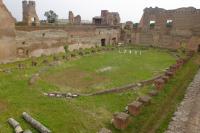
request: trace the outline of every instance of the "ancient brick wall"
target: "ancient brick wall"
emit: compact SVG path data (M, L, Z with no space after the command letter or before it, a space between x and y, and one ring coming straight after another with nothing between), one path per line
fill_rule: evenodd
M16 36L17 44L17 55L20 57L39 56L43 54L47 55L56 53L60 52L64 52L64 47L66 44L69 45L71 50L75 49L93 47L102 45L102 39L105 39L105 45L111 44L115 44L118 42L120 34L120 30L118 29L114 29L111 27L101 27L82 25L69 25L71 26L48 28L50 27L41 27L36 30L35 28L27 27L17 27L17 38Z
M195 30L200 29L200 26L198 26L200 23L200 9L197 9L192 7L175 9L176 10L166 10L161 8L155 7L157 8L145 8L145 9L138 28L136 29L131 30L132 34L131 40L135 43L142 44L152 45L162 47L172 48L176 49L181 47L182 44L186 44L188 49L195 50L197 50L199 44L200 32L196 31L196 32L192 30ZM199 27L194 27L197 26Z
M13 58L15 55L16 50L15 47L15 27L14 29L15 24L15 20L12 16L11 14L3 3L2 0L0 0L0 62L1 62L8 59Z
M192 7L186 8L181 8L174 10L166 10L161 8L157 8L146 8L144 9L144 13L141 20L140 25L140 27L144 30L150 30L150 21L155 21L155 29L162 31L167 29L170 28L166 26L167 22L167 21L171 20L172 24L172 30L188 30L194 26L194 25L198 25L200 22L200 10Z

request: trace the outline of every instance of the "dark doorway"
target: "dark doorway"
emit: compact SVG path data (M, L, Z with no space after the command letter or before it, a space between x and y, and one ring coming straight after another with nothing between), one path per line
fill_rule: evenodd
M27 49L26 51L26 56L30 55L29 54L29 51Z
M106 39L101 39L101 46L106 46Z
M200 43L198 46L198 52L200 52Z

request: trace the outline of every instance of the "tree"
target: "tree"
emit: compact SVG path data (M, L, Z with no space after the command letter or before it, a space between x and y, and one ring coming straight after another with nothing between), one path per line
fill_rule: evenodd
M54 11L50 10L50 11L45 12L44 16L47 18L48 23L55 23L57 21L58 17L58 16Z

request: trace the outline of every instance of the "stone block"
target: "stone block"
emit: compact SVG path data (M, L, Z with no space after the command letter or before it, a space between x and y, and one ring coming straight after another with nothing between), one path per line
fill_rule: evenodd
M173 64L175 65L170 66L169 70L174 73L176 72L178 68L176 64Z
M164 74L169 77L173 77L174 75L175 74L171 71L168 71Z
M135 116L139 114L140 112L141 106L142 108L142 103L137 101L136 101L134 102L133 102L129 104L128 105L128 111L131 115Z
M163 89L165 82L162 78L156 80L155 79L154 84L157 90L159 90Z
M150 97L151 96L157 96L158 95L158 91L157 90L153 90L148 93Z
M166 84L168 82L170 78L168 77L170 76L162 76L162 78Z
M139 98L139 102L141 102L146 105L150 104L151 103L151 99L153 99L149 96L142 96Z
M184 60L183 59L179 59L176 61L177 63L178 64L181 66L184 64Z
M112 133L112 131L108 129L104 128L103 128L97 133Z
M126 129L128 126L130 122L130 118L128 117L131 117L127 114L122 112L118 113L116 113L115 112L114 117L112 122L115 128L120 129Z

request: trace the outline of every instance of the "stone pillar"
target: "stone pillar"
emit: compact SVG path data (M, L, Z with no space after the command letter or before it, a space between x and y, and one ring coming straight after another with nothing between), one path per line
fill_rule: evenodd
M68 19L70 24L73 24L74 22L74 15L72 11L69 11L69 14Z
M137 101L133 102L132 103L128 105L128 110L131 115L135 116L139 114L140 112L141 106L142 108L142 103Z
M139 98L139 102L143 103L143 104L147 105L151 103L151 99L153 99L149 96L142 96Z
M115 128L119 129L123 129L127 128L130 122L130 119L128 114L122 112L120 113L116 113L115 112L114 117L112 121L112 122Z

